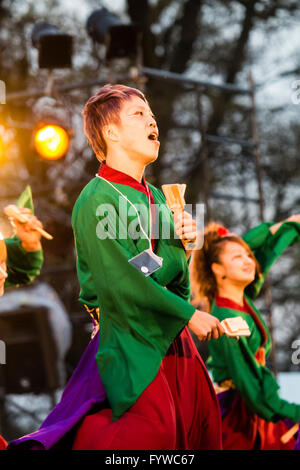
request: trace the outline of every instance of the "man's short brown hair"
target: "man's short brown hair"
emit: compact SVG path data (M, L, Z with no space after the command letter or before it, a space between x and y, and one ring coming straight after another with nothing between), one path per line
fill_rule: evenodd
M103 87L86 102L83 112L84 124L84 130L88 140L94 151L99 161L105 161L107 151L107 147L102 130L104 126L113 123L117 124L120 122L119 115L121 108L123 102L130 99L133 96L137 96L147 103L147 100L141 91L137 89L120 84L112 85L108 84Z

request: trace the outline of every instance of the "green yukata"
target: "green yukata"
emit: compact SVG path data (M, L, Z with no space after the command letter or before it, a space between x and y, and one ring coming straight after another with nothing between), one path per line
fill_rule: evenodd
M7 251L7 271L8 277L6 278L5 287L16 286L23 284L27 284L31 282L39 275L43 262L43 254L42 250L31 252L27 252L22 248L20 239L16 236L5 240Z
M268 357L271 350L271 341L267 327L260 313L256 308L252 300L258 295L268 272L274 262L283 252L287 247L300 240L300 224L295 222L284 222L273 235L269 229L274 223L263 223L251 230L242 237L253 252L261 267L262 276L255 279L252 284L247 287L244 299L244 308L234 304L230 309L231 301L217 296L213 302L211 313L221 321L226 318L241 316L248 323L251 333L250 337L242 337L238 340L224 336L217 340L210 340L209 345L210 356L207 362L207 366L211 369L214 381L219 384L231 378L235 389L240 395L251 412L264 420L275 423L288 417L295 423L300 422L300 406L280 398L278 391L279 387L274 376L259 358L259 352L264 352L263 356Z
M80 286L80 301L90 308L100 308L99 350L96 358L99 370L115 420L133 405L149 384L154 380L162 360L175 338L187 324L196 309L189 303L190 289L188 264L181 241L174 236L174 224L172 215L165 203L165 199L161 191L149 184L155 204L160 205L159 220L155 220L155 233L163 227L170 226L170 236L167 240L160 237L155 242L155 253L163 259L163 266L150 276L146 277L127 261L149 248L149 241L144 237L135 239L126 235L137 220L135 211L127 201L103 179L96 177L84 188L74 207L72 218L77 254L77 269ZM112 183L134 206L145 208L145 214L149 214L149 204L147 192L142 192L124 182L124 184ZM101 239L104 225L112 237ZM109 206L108 215L102 212L105 204ZM118 171L120 175L128 176Z
M221 418L218 400L208 373L186 326L195 309L189 302L189 271L185 252L180 240L174 236L173 218L160 191L144 181L140 183L130 176L102 163L98 176L84 188L74 207L72 218L77 254L77 268L80 285L80 300L88 309L96 322L99 307L99 329L92 337L65 389L60 402L45 420L39 431L9 444L9 448L53 449L94 450L130 450L221 449ZM163 266L148 277L127 261L149 248L149 243L156 254L163 258ZM133 226L148 233L146 221L149 215L149 198L152 210L155 202L161 210L152 213L153 235L164 225L166 238L160 237L139 238L134 236ZM141 213L139 226L135 211L131 204ZM129 201L124 199L116 190L117 188ZM168 227L172 235L167 237Z

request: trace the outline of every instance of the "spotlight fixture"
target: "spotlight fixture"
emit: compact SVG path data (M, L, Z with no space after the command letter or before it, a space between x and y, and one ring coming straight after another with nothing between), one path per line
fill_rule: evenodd
M36 117L35 126L33 134L33 143L36 151L41 157L47 160L57 160L65 156L68 150L70 142L71 128L69 124L70 119L66 114L66 112L62 105L53 98L47 97L43 97L36 102L33 108L34 113Z
M72 63L73 37L68 34L63 34L56 26L44 21L41 21L36 23L33 29L31 37L33 46L37 48L39 53L39 67L42 68L52 69L57 68L68 68L72 67Z
M108 60L116 58L122 58L136 56L138 48L139 28L133 24L123 24L118 17L110 12L105 7L92 12L90 16L88 17L86 25L88 33L94 42L106 45L106 59Z

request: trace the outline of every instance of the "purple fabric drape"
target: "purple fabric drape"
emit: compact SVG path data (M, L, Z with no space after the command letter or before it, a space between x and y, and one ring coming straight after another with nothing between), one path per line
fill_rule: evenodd
M38 431L34 432L16 440L10 442L8 446L8 450L24 450L22 449L35 450L42 449L49 450L71 431L92 408L106 399L106 393L98 371L95 356L98 350L99 336L99 331L90 342L85 351L78 365L66 386L60 401L51 412L45 420Z

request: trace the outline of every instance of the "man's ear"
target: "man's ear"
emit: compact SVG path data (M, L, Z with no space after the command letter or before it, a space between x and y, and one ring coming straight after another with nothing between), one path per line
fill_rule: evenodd
M119 135L117 127L115 124L108 124L102 128L103 135L106 141L117 142L119 139Z
M224 268L221 264L217 263L212 263L211 268L211 269L214 274L216 278L218 277L222 278L224 276L225 272Z

